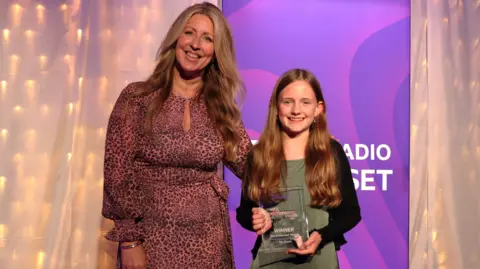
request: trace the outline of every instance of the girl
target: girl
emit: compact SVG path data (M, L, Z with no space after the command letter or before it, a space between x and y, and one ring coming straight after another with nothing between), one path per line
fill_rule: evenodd
M361 219L360 210L349 163L341 145L330 136L327 128L326 105L318 80L309 71L301 69L293 69L282 75L276 84L270 102L267 123L258 143L253 149L247 161L241 203L237 210L237 220L244 228L255 232L259 235L252 251L253 257L251 268L267 268L271 269L290 268L314 268L331 269L338 268L338 261L336 253L346 241L343 235L357 225ZM257 201L268 202L280 187L301 186L304 190L309 233L309 238L297 248L278 253L263 253L261 235L273 227L267 210L259 207Z

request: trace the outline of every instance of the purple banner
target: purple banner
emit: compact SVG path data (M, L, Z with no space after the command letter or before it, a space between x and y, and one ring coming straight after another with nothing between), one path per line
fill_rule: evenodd
M276 80L282 73L291 68L307 68L318 77L322 85L328 108L329 127L333 135L343 144L351 165L362 211L363 221L345 236L348 242L338 254L342 269L408 269L408 250L409 128L410 0L338 0L332 1L310 0L223 0L223 10L232 27L239 66L247 87L247 97L242 109L244 122L253 140L257 139L265 124L269 99ZM225 169L226 180L231 188L229 200L236 262L238 269L249 268L255 234L244 229L235 221L235 210L240 200L240 181Z

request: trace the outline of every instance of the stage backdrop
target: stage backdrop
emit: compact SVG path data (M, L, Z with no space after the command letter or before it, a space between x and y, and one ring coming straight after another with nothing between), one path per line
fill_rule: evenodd
M363 220L355 229L346 234L348 244L338 253L342 269L408 269L408 234L409 94L410 0L336 0L332 1L310 0L223 0L222 7L232 27L239 66L247 87L247 96L242 110L244 122L253 140L257 139L265 124L268 101L276 79L286 70L297 67L309 69L317 75L322 85L328 108L329 127L333 135L344 145L344 149L349 157L362 211ZM243 229L235 220L235 211L240 199L240 181L226 170L225 177L231 189L229 201L231 216L236 264L241 269L249 267L255 234Z

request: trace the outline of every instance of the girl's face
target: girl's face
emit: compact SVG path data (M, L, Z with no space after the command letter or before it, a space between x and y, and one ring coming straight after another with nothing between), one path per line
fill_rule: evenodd
M278 97L278 108L277 115L283 130L286 133L290 136L296 136L305 132L309 132L310 127L313 122L315 117L319 115L323 110L323 104L317 100L314 91L308 82L302 80L298 80L291 83L284 88L280 93Z

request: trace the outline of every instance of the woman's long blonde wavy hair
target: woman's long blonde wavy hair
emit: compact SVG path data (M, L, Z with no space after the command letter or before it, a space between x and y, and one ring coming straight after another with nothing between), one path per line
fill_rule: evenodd
M146 81L148 87L142 90L141 95L161 90L148 107L146 125L147 133L152 131L152 117L158 113L170 94L173 83L173 72L176 61L175 50L177 40L183 32L187 21L195 14L205 15L212 20L214 27L214 58L204 71L203 76L203 86L199 96L203 96L209 115L224 139L225 159L231 161L235 160L239 137L236 127L241 118L240 111L236 101L237 96L243 98L245 89L237 68L232 34L227 21L222 13L215 5L206 2L190 6L179 15L170 28L157 53L157 64L153 72Z
M285 158L282 140L282 128L277 116L278 108L278 100L280 92L290 84L296 81L306 81L312 88L318 102L323 102L324 110L315 119L310 128L310 131L305 151L306 182L311 198L311 207L337 207L341 201L341 197L337 180L337 165L331 142L331 137L327 128L326 106L319 82L311 72L303 69L292 69L283 74L276 83L270 101L267 122L259 141L254 147L249 159L245 175L244 190L251 200L261 202L272 202L272 196L278 193L281 181L286 175L286 169Z

